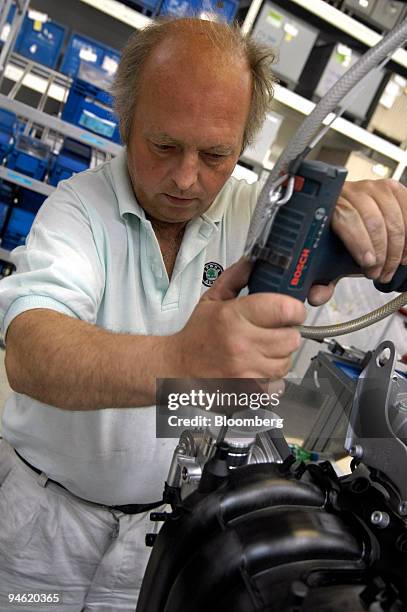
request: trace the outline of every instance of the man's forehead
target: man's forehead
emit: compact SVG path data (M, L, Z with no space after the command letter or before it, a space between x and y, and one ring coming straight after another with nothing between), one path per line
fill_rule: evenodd
M206 36L194 35L193 31L180 32L177 36L173 35L168 36L152 49L146 61L143 73L148 78L158 78L160 74L165 75L169 73L173 75L178 71L196 76L212 78L214 74L222 75L234 72L248 66L247 59L241 56L236 50L221 48Z
M245 69L244 65L231 62L229 66L220 71L215 64L201 60L184 62L178 57L171 56L156 64L151 61L146 67L141 77L138 99L145 96L149 99L149 105L154 104L155 108L162 107L163 112L166 107L173 106L175 111L182 108L187 110L186 121L189 114L186 106L191 104L191 110L198 108L198 112L203 113L205 109L218 107L220 112L225 103L229 106L244 104L243 100L251 93L252 79L250 71ZM226 112L232 112L231 108Z
M165 79L162 74L151 73L151 78L146 74L138 94L137 104L135 110L139 115L140 121L139 125L148 130L153 130L159 134L165 134L171 138L183 140L183 133L187 131L206 134L215 139L213 145L217 144L216 139L220 134L223 142L225 135L232 140L225 131L234 133L246 119L246 108L250 99L251 88L249 79L245 80L240 74L236 72L234 78L220 78L218 74L211 78L207 71L199 75L195 73L191 74L186 69L169 75Z

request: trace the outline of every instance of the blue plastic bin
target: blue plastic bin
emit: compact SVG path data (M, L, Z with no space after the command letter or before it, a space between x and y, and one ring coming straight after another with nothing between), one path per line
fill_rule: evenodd
M14 148L8 157L7 162L7 167L38 180L43 180L48 167L50 156L50 147L36 139L20 134L17 138Z
M91 161L92 151L91 147L70 138L65 138L63 145L53 164L49 177L49 184L56 186L59 181L69 178L75 173L80 172L89 168Z
M15 200L15 194L16 186L8 181L0 180L0 238L7 222L9 211L12 207Z
M66 121L82 127L103 137L118 143L121 143L117 116L116 118L111 108L113 101L112 96L106 92L86 82L76 78L73 83L66 103L62 113L62 119Z
M39 193L29 189L22 188L18 188L18 193L17 197L18 203L18 207L36 214L43 203L47 197L46 195Z
M239 2L232 0L164 0L160 12L161 15L168 15L180 17L189 16L198 16L202 13L216 14L222 19L230 23L233 21L239 7Z
M43 23L35 21L26 16L24 20L15 44L14 50L18 53L36 62L38 62L51 68L55 68L57 64L66 33L66 28L58 23L50 20Z
M10 250L24 243L26 237L31 227L36 214L46 198L46 196L35 192L31 190L17 187L7 182L3 181L0 185L0 225L1 247Z
M30 230L35 217L35 214L30 211L27 211L17 207L13 207L9 219L2 236L1 244L2 248L11 250L18 246L24 244L26 237Z
M3 229L4 225L7 215L9 209L9 205L1 201L0 202L0 234Z
M77 77L81 62L85 62L92 64L105 71L114 74L114 65L119 63L120 55L118 51L88 37L77 33L73 33L70 38L64 53L63 59L61 64L60 71L72 77Z
M0 108L0 162L8 155L12 148L14 144L17 132L18 127L18 123L17 119L16 114L10 111Z

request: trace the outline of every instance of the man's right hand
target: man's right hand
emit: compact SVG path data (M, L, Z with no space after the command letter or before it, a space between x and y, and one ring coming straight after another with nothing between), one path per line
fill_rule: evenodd
M175 367L181 378L262 378L277 379L286 375L291 366L291 354L299 348L301 340L300 332L294 327L303 323L306 316L305 308L302 302L285 295L269 293L261 293L237 298L241 289L246 286L250 272L250 265L247 261L241 260L223 272L211 289L202 296L185 327L173 337Z

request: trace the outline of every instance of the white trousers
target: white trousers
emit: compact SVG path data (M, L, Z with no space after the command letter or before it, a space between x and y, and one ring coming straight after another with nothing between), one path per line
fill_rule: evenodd
M23 463L4 440L0 440L0 612L5 612L34 610L40 612L112 612L130 611L134 612L142 579L151 549L145 547L145 533L152 531L153 524L149 519L150 512L137 515L128 515L82 502L57 485L49 482L44 486L43 479ZM62 599L62 603L33 603L43 594L55 594ZM10 603L12 596L18 594L31 594L31 603Z

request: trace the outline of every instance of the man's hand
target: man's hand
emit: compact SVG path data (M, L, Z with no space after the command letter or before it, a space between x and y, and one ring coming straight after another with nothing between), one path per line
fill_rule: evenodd
M204 294L194 310L184 329L173 337L173 358L180 377L201 378L264 378L277 379L282 377L289 371L291 364L291 354L298 349L301 340L300 333L295 327L304 322L306 314L304 305L299 301L287 296L270 293L263 293L237 298L238 293L247 283L250 271L250 264L241 260L224 272L211 289Z
M361 267L366 277L385 283L390 281L400 263L407 264L407 188L400 183L391 179L365 180L345 183L333 214L332 227L341 239L356 261ZM323 304L331 298L334 290L334 282L325 287L319 286L312 287L308 300L314 305Z

